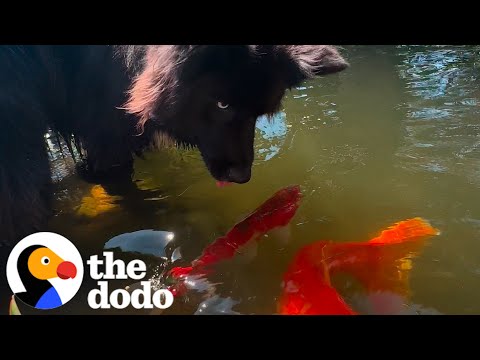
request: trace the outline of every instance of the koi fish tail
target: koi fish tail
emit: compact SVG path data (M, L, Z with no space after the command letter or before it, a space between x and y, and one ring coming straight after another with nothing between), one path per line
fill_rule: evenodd
M440 234L439 230L433 227L424 219L418 217L399 222L381 232L379 236L363 243L357 243L356 247L349 244L342 244L337 247L342 249L349 261L341 262L331 272L347 272L359 281L369 293L378 292L387 292L394 293L404 296L409 296L410 292L409 283L409 277L413 264L412 260L420 254L424 246L427 237Z
M372 306L374 312L385 312L385 307L380 300L386 298L407 299L410 295L409 276L413 267L413 260L421 251L425 244L426 237L439 234L438 230L434 228L425 220L421 218L414 218L399 222L381 232L379 236L369 241L342 243L319 241L306 246L300 250L284 276L284 286L280 304L280 313L285 314L356 314L332 286L330 279L338 274L347 275L358 281L368 296L373 295Z
M369 244L381 244L385 245L402 243L411 241L415 241L428 236L439 235L440 231L432 226L425 220L419 217L414 218L398 222L382 232L379 236L368 241Z

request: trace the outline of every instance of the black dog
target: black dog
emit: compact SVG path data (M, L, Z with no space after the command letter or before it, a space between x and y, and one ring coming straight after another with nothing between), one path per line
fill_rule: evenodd
M51 182L48 156L44 136L48 128L60 134L71 148L77 147L84 158L83 172L99 178L108 177L116 179L132 172L133 154L139 154L148 147L172 139L177 144L198 147L211 174L216 180L243 183L249 181L251 174L255 122L258 116L275 113L279 108L285 91L316 75L324 75L344 70L348 65L334 47L322 45L150 45L146 46L0 46L0 243L14 243L30 233L45 229L50 210Z

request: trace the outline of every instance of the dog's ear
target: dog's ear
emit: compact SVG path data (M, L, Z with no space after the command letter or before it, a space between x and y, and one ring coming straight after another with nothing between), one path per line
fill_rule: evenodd
M134 79L128 93L128 98L123 108L129 113L139 116L139 127L142 128L146 121L151 118L154 112L159 106L168 104L171 99L171 95L176 83L176 70L179 60L178 49L172 45L163 45L159 46L147 46L143 55L143 68Z
M335 47L327 45L278 45L277 50L284 59L286 67L285 66L288 87L292 87L298 85L303 81L318 76L332 74L344 70L349 66L346 60L343 58Z

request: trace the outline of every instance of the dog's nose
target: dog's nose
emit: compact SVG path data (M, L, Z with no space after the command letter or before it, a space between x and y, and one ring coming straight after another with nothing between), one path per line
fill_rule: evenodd
M231 167L228 172L228 181L238 183L240 184L245 183L249 181L251 177L251 169L250 167L244 168L246 167Z

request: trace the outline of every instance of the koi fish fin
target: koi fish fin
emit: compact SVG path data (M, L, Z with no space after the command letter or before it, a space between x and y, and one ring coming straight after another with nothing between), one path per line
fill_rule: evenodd
M378 237L365 242L338 243L323 241L315 242L304 247L300 250L284 276L284 289L280 304L280 312L290 314L355 314L331 285L330 278L340 273L349 275L356 279L363 287L366 294L389 294L404 298L410 295L409 277L412 267L412 259L418 255L424 247L426 237L439 234L438 230L434 228L426 221L420 218L415 218L400 222L385 230ZM378 303L372 306L380 307Z
M324 251L327 249L330 243L322 241L319 241L314 243L307 245L300 249L284 274L282 285L282 293L279 302L279 306L278 310L280 314L289 315L354 315L355 313L331 285L330 277L329 264L326 260Z
M279 313L285 315L354 315L356 314L343 299L337 291L330 285L328 275L323 269L319 268L315 265L299 268L296 266L290 268L284 276L283 286L278 309Z
M434 228L425 220L421 218L412 218L398 223L381 232L379 236L366 242L358 243L330 244L330 254L339 254L335 258L333 255L331 273L340 272L350 274L360 282L368 293L379 292L385 292L394 293L406 297L410 295L409 278L413 264L413 259L419 255L424 248L427 237L440 234L439 230Z
M433 227L425 220L419 217L401 221L382 231L380 235L367 242L370 244L381 244L385 245L402 243L410 241L414 241L427 236L439 235L440 234L439 230Z

